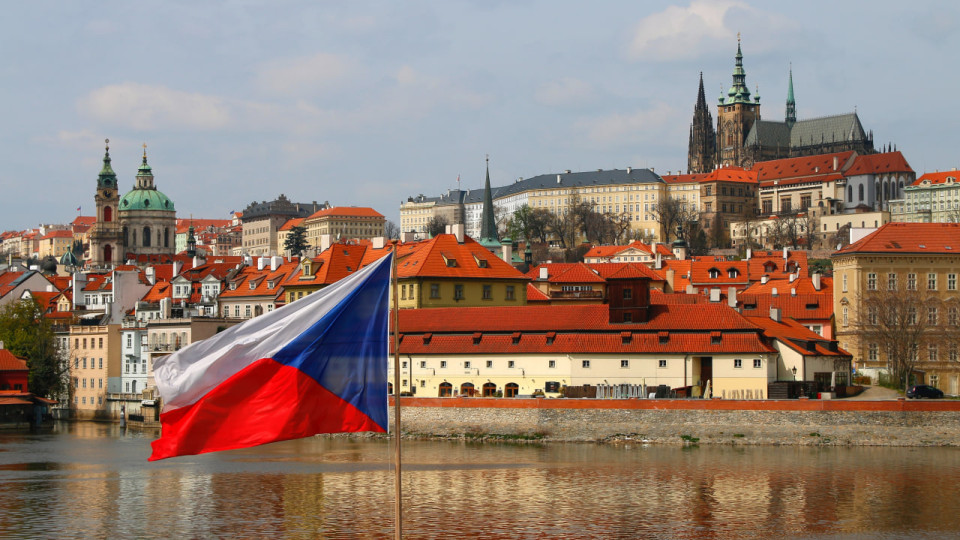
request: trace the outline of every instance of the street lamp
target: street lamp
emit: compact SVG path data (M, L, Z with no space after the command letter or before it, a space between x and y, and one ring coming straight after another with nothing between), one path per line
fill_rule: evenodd
M791 371L792 371L794 379L795 380L796 380L796 376L797 372L798 371L796 366L794 366Z

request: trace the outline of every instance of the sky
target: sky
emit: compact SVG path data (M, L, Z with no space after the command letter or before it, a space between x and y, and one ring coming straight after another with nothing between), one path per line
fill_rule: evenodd
M876 145L895 144L917 173L960 167L956 28L960 22L960 3L924 2L596 1L292 1L39 1L10 3L0 21L0 48L5 51L0 89L0 232L71 221L78 213L93 215L95 187L106 140L124 193L132 187L145 143L157 187L174 200L179 218L223 218L255 201L272 200L282 193L293 201L369 206L399 224L399 205L411 195L438 195L452 188L482 188L487 155L493 185L561 171L649 167L662 174L685 169L689 128L701 71L715 122L717 96L730 85L739 32L748 86L759 90L763 119L782 120L791 65L799 119L857 111L865 128L873 131Z

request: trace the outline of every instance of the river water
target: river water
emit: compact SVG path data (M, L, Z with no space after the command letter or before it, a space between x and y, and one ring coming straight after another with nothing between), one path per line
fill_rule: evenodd
M941 448L675 447L634 445L465 443L424 441L403 441L404 533L407 538L477 537L508 538L938 538L960 534L960 449ZM394 527L393 451L389 441L339 438L311 438L222 453L147 462L152 435L95 423L60 423L51 433L0 433L0 537L151 538L390 538Z

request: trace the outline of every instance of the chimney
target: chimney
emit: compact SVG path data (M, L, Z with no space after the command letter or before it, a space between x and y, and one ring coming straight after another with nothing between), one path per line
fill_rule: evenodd
M788 260L788 247L784 247L783 250L783 258L785 261Z
M711 289L710 290L710 301L711 303L715 303L720 301L721 294L721 290L718 288L713 288Z
M280 265L283 261L282 257L276 256L272 256L270 259L270 268L271 272L275 271L278 269Z
M835 172L838 168L838 158L839 157L835 156L833 158L833 169Z
M512 247L513 247L511 242L502 242L501 246L502 250L502 259L507 263L512 265Z
M257 269L258 271L262 271L265 267L266 263L266 258L262 256L258 258L257 263Z
M627 166L626 171L628 175L631 174L632 170L632 167L628 167Z
M544 281L549 279L549 271L547 266L541 266L539 269L539 280Z
M819 272L815 272L812 277L812 282L813 286L816 291L820 291L821 289L821 275Z
M558 184L561 183L561 175L559 174L556 175L557 182Z
M781 311L780 309L775 307L771 307L770 310L770 317L773 321L780 322L781 322Z
M320 250L319 248L320 253L324 252L329 248L332 243L332 235L328 234L323 234L325 235L320 235Z
M791 273L789 276L789 283L793 283L798 277L798 274L796 273Z
M376 237L371 240L373 250L374 249L381 249L385 247L386 241L386 237Z
M794 297L797 295L796 288L791 288L791 296L795 296Z
M728 287L728 306L735 309L737 306L737 292L736 287Z
M445 234L452 234L452 226L451 224L447 224L446 226L445 224Z
M416 241L416 233L412 231L401 232L400 239L401 243L405 243L412 242Z
M150 285L154 285L156 283L155 268L151 266L145 269L145 275L147 280Z
M772 289L771 296L776 297L778 296L778 291L776 287L775 287L773 288Z
M768 277L767 275L763 275L761 278L761 284L765 284L767 283L769 278Z
M746 260L748 260L749 261L752 257L752 249L748 247L746 251Z
M662 260L662 256L660 252L656 248L656 243L654 243L653 246L655 254L655 263L654 268L658 270L662 269L663 264Z
M666 271L666 280L669 290L664 292L674 293L675 270L669 267Z
M465 240L465 224L459 223L451 226L452 233L456 237L458 244L463 244Z

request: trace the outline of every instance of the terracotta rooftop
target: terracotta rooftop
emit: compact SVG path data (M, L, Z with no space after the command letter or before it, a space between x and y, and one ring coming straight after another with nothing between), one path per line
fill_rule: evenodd
M913 223L893 222L886 224L860 240L841 249L834 253L833 257L856 253L923 254L960 255L960 224L954 223Z

